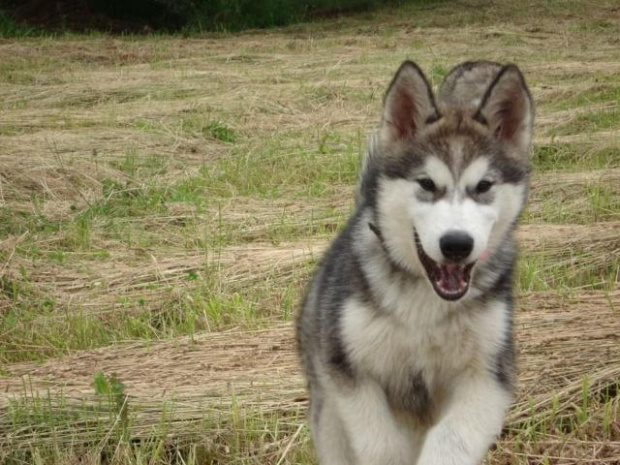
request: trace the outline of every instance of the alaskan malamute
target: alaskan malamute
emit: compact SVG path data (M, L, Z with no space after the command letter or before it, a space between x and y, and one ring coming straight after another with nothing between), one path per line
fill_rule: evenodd
M532 99L519 68L485 61L464 63L450 71L436 97L419 66L407 60L398 70L385 95L382 121L366 156L357 192L355 212L324 257L307 291L297 328L299 348L309 384L311 429L321 465L478 465L502 429L504 415L511 401L514 381L511 284L516 252L512 231L526 198L534 113Z

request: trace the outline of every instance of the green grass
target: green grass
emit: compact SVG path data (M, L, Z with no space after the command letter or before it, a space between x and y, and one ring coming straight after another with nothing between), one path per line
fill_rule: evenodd
M0 282L0 291L15 303L4 313L0 326L4 341L0 349L0 360L4 363L48 359L128 340L160 341L207 331L216 331L239 326L251 329L264 326L275 319L288 321L294 314L294 307L300 296L300 282L307 274L305 266L295 272L295 279L286 283L278 282L268 276L263 277L267 282L249 283L235 292L222 288L223 283L218 281L216 269L187 271L173 287L150 282L137 292L110 299L95 313L77 303L70 306L50 296L33 295L32 290L18 281L6 279ZM100 300L108 287L105 282L98 282L99 292L92 292L91 297Z
M220 161L217 166L206 166L201 168L199 176L188 179L172 189L174 198L180 198L186 201L206 195L224 198L239 196L243 197L250 196L264 198L296 197L309 198L333 194L334 189L345 184L355 184L361 152L361 140L357 137L350 139L344 139L336 134L318 134L313 146L303 145L298 142L303 136L297 133L280 135L267 141L265 145L257 147L242 146L233 150L230 156Z
M251 463L275 463L287 453L287 463L316 463L307 428L303 427L304 412L299 410L284 417L234 405L227 411L210 413L172 402L164 406L159 415L150 415L145 423L143 409L149 407L132 404L132 399L125 394L122 380L96 372L93 377L93 391L88 402L77 403L63 395L41 397L29 391L28 380L24 385L24 395L10 404L4 421L20 432L19 437L32 439L16 441L8 449L2 460L7 464L36 463L65 464L89 454L92 458L103 462L111 460L134 464L184 464L225 463L236 457L252 457ZM589 394L590 381L586 376L582 381L582 392L574 408L568 413L560 411L558 398L546 409L531 408L530 415L508 429L511 440L500 445L491 455L496 460L507 460L511 457L528 454L552 458L554 453L547 450L557 437L574 436L584 441L596 434L601 442L618 440L616 419L620 416L620 407L616 396L620 385L611 384L596 395ZM87 425L89 433L78 438L71 436L72 431L81 430ZM296 440L291 449L278 447L279 443L288 443L292 438ZM226 448L214 448L210 445L213 440L226 444ZM175 436L183 438L176 443L164 439ZM39 446L34 450L31 445L37 442ZM194 416L191 422L183 419Z
M40 35L41 31L34 27L30 27L17 24L10 16L5 9L0 9L0 38L22 38L32 36Z
M93 377L93 389L88 402L77 403L63 394L40 396L32 392L27 380L24 384L24 396L10 403L4 422L21 431L20 436L41 442L42 447L34 449L22 440L5 442L6 450L2 457L5 464L32 463L63 464L88 455L98 463L110 461L137 464L191 464L220 463L234 457L251 455L257 461L270 461L282 454L273 446L295 435L303 447L294 447L289 457L297 463L309 463L313 456L309 446L309 434L307 429L299 429L304 413L299 411L284 417L234 405L226 411L193 409L174 402L166 404L159 415L153 416L145 423L142 419L149 407L133 403L133 399L125 394L122 380L96 372ZM170 441L165 437L202 438L202 442ZM72 432L88 426L89 433L80 437L72 437ZM227 444L226 448L212 449L212 440ZM195 418L190 422L184 420L189 414Z
M559 109L572 109L578 107L582 107L591 105L602 104L618 105L620 102L620 86L616 83L601 83L595 85L591 88L581 92L574 93L566 98L563 98L554 105Z
M620 165L617 152L617 148L613 145L603 148L591 147L587 144L553 142L549 144L535 146L532 158L532 164L535 172L548 171L586 171L595 169L616 168Z
M0 173L0 382L13 379L12 370L22 362L55 364L86 349L109 351L129 343L146 349L164 344L182 347L205 333L266 328L293 319L307 279L320 256L309 247L327 242L344 225L353 205L354 187L367 136L379 119L382 94L393 71L405 57L418 60L436 86L454 63L466 57L517 61L542 99L537 109L544 126L533 152L534 183L522 224L598 225L620 219L620 191L615 184L596 177L555 183L556 178L577 173L620 168L617 104L618 82L613 65L620 57L609 42L617 32L608 19L613 3L603 1L595 8L578 1L535 3L525 9L513 2L499 2L493 9L451 2L417 2L346 19L337 18L275 31L209 35L200 40L167 35L114 37L92 35L32 36L4 41L0 50L2 169ZM51 392L46 395L26 385L0 416L0 429L11 442L0 442L0 463L75 463L90 454L107 464L273 464L315 464L308 429L301 428L303 411L286 408L264 411L232 396L232 405L196 404L185 398L160 400L131 395L136 387L93 368L92 385L81 388L85 398ZM489 463L554 463L554 456L569 457L576 448L595 461L592 444L618 441L618 395L590 396L595 386L587 385L570 407L562 404L534 408L528 420L511 426ZM612 247L591 236L560 251L529 246L522 251L515 283L518 293L551 298L594 291L612 301L620 264ZM20 36L10 32L0 20L0 36Z
M614 188L613 182L603 182L599 183L593 182L575 186L553 186L541 189L533 188L530 197L532 203L526 207L522 217L523 222L529 224L540 223L563 224L590 224L605 221L616 221L620 219L620 197L618 190ZM548 198L552 195L556 202L541 201L542 198Z
M552 259L546 254L527 256L521 259L518 264L516 286L520 293L525 293L545 291L554 291L559 292L568 291L572 289L613 290L616 286L617 273L620 266L620 259L613 257L603 263L590 264L592 255L583 251L571 250L570 255L564 258L561 263L554 264Z
M617 108L609 110L594 111L584 114L579 114L570 121L560 125L555 129L555 134L560 135L564 135L590 133L620 128L620 113Z

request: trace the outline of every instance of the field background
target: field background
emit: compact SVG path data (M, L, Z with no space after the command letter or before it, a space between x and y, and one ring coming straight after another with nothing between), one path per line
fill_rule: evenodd
M489 453L487 464L620 463L620 8L615 1L484 2L461 0L417 4L273 30L183 37L174 35L122 36L65 34L0 40L0 464L316 464L304 418L307 401L294 350L291 321L313 265L352 209L352 192L367 136L378 120L382 95L394 71L405 58L418 61L435 87L452 65L470 58L516 63L523 69L538 107L530 200L518 233L522 251L516 285L519 293L516 330L519 347L519 396L497 448Z

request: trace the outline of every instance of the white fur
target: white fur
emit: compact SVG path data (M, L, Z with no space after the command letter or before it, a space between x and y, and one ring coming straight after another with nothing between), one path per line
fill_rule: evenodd
M423 172L431 178L439 188L445 188L452 189L454 184L454 179L449 167L443 162L436 157L432 156L426 159Z
M494 250L499 244L518 216L524 204L526 191L526 186L522 184L504 184L497 187L496 197L494 203L499 206L498 211L498 216L489 243L489 249Z
M409 213L410 203L414 196L414 187L413 183L404 179L384 180L378 199L379 225L381 230L385 232L384 237L385 243L393 259L403 267L413 272L419 270L421 266L416 252L413 233L414 229L413 220Z
M353 244L379 308L353 297L349 298L341 313L341 335L345 349L359 376L354 383L332 383L327 377L330 404L321 420L324 424L319 429L324 438L316 438L322 465L477 465L500 432L504 416L512 397L494 376L496 357L509 330L509 304L499 301L484 304L484 309L472 308L467 297L455 302L440 299L425 278L417 281L394 279L392 266L383 252L381 241L370 228L359 228ZM447 189L446 199L435 202L418 201L416 194L417 182L405 179L382 179L378 198L378 221L384 243L392 259L415 275L426 276L416 253L414 227L423 239L425 234L435 238L437 245L422 243L427 253L437 246L442 232L454 228L470 232L477 243L472 256L480 253L500 239L517 215L522 203L522 187L498 185L492 205L481 205L464 196L467 187L474 185L487 175L488 162L478 160L465 169L457 181L444 163L433 157L427 164L425 174L432 175L436 184ZM409 373L420 373L430 394L435 421L431 426L420 421L402 421L388 404L385 386ZM373 220L369 211L361 218L361 224L366 224Z
M338 395L338 409L356 454L356 464L431 465L472 465L478 463L501 430L503 417L511 398L492 376L494 357L508 328L508 309L504 303L492 303L484 312L452 311L459 305L440 301L424 288L397 286L385 287L384 302L389 303L390 315L378 316L375 310L354 299L350 299L343 312L343 339L353 361L369 376ZM408 367L423 374L432 395L441 400L438 406L440 420L428 430L424 425L400 424L390 411L381 383L403 374L403 367ZM381 280L379 272L374 277ZM442 397L436 393L447 393Z
M496 248L516 218L523 204L525 187L521 185L500 184L491 188L495 195L494 201L488 205L477 202L465 193L486 177L489 170L488 160L483 157L477 159L467 166L456 183L448 167L436 157L429 157L423 171L425 176L430 177L439 189L446 189L446 194L435 203L417 200L416 193L422 189L415 181L404 179L382 179L378 206L380 227L384 234L386 244L394 259L407 269L420 270L415 244L412 238L414 229L418 234L424 251L436 262L441 264L444 260L440 247L440 238L449 231L461 231L470 235L474 240L474 247L467 261L472 262L480 259L483 252Z
M494 206L479 204L470 198L465 197L457 192L453 192L451 197L432 203L418 203L410 208L410 215L413 219L413 223L419 236L425 252L436 262L442 263L444 258L440 248L440 238L450 231L461 231L470 235L474 240L474 248L467 261L472 262L478 259L487 246L489 237L496 220L498 212Z
M500 433L505 413L511 401L510 396L493 380L480 376L466 374L459 377L459 382L454 387L454 399L441 420L431 428L428 433L420 456L417 465L476 465L480 463L488 449Z
M351 452L347 432L343 431L345 427L343 420L345 415L341 415L337 400L338 391L334 390L334 398L327 398L319 420L319 424L313 425L312 432L314 442L317 447L317 452L321 465L346 465L351 463Z
M469 262L476 261L486 249L489 236L498 215L498 205L483 205L476 202L466 195L466 187L475 186L484 176L488 169L488 161L484 158L479 158L466 168L457 185L451 175L451 182L447 184L447 191L444 197L436 202L429 202L411 201L409 214L412 218L425 252L434 260L439 263L443 262L443 256L439 246L439 239L449 231L461 231L470 235L474 240L474 248L469 258ZM437 165L441 163L445 168L441 171L442 179L449 170L446 165L435 157L430 157L426 163L425 171L434 179L438 172Z
M459 188L463 193L467 187L476 185L479 181L483 179L488 172L489 168L489 163L487 157L480 157L475 159L468 165L460 176L458 183Z
M382 387L375 381L367 378L349 390L341 391L336 394L337 411L341 414L346 431L352 445L355 465L400 465L411 464L415 460L419 447L419 440L412 441L411 432L404 430L398 423L392 414Z
M370 229L361 229L355 246L360 256L368 258L361 263L384 314L352 297L344 307L342 317L342 338L352 363L367 375L348 388L336 387L336 410L353 448L351 463L363 465L379 464L402 465L478 465L501 430L503 418L511 400L510 395L493 376L495 358L509 329L509 308L504 302L491 302L481 312L467 307L466 299L452 303L440 299L424 279L417 282L394 280L387 260L381 253L379 240ZM417 183L406 179L382 180L378 202L379 222L384 242L394 260L415 273L424 274L415 249L413 230L417 230L428 254L441 260L438 239L446 230L457 229L466 231L475 237L474 258L487 248L496 246L518 214L523 201L523 187L505 185L495 186L495 201L490 205L480 205L465 196L466 189L475 185L488 174L489 165L485 159L477 160L467 167L456 182L447 166L432 156L424 169L425 175L431 176L436 185L447 190L446 199L435 202L419 202L416 197ZM383 385L404 374L403 369L421 374L434 402L438 421L430 427L421 423L399 422L389 407Z
M479 314L477 324L472 329L477 343L477 356L467 369L454 380L453 394L440 421L429 430L417 465L475 465L480 463L489 447L501 432L504 416L512 400L511 395L498 384L489 374L492 354L497 352L501 343L500 337L508 331L507 307L503 302L491 303L489 311Z

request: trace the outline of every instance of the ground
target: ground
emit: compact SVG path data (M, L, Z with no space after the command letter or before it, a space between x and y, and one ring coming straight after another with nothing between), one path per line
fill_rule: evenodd
M469 58L518 63L526 76L538 108L529 206L521 219L518 239L522 249L515 285L518 293L516 331L519 347L519 394L500 442L487 458L487 464L620 463L620 106L620 9L614 1L484 2L464 0L415 4L392 10L276 30L184 38L176 36L66 36L0 40L0 463L236 464L316 464L304 418L307 400L295 353L291 321L313 265L352 209L353 190L367 135L378 122L382 93L402 59L416 60L436 87L450 66Z

